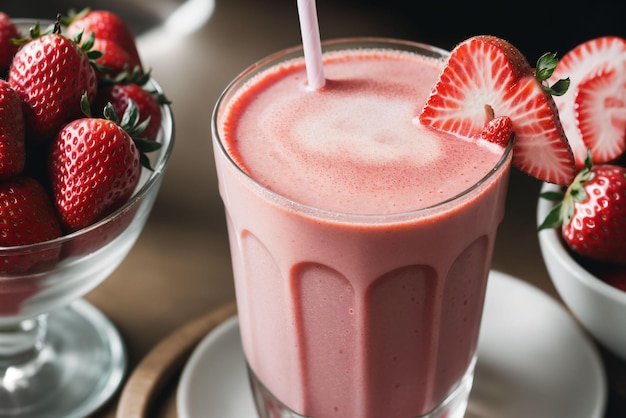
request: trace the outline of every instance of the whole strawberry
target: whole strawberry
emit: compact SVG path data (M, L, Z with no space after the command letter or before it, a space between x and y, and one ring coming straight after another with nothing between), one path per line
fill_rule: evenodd
M8 178L20 174L24 168L26 159L24 118L22 112L21 102L17 94L5 80L0 79L0 179Z
M588 259L622 265L626 265L626 168L610 164L592 165L589 152L586 162L585 168L579 172L564 194L547 193L541 196L551 200L561 200L552 210L539 229L561 226L563 239L573 252Z
M134 36L129 28L123 20L116 14L107 10L92 10L87 8L77 13L72 10L62 20L63 24L67 26L66 31L69 37L73 37L84 31L83 36L89 36L94 32L96 40L105 40L111 43L115 43L124 51L129 55L131 65L130 70L133 71L135 65L141 66L141 61L138 52Z
M140 121L148 120L146 127L141 136L146 139L152 141L156 140L160 127L162 118L161 109L162 104L168 103L168 100L161 94L155 91L151 91L147 90L140 85L132 81L125 81L102 87L99 90L93 104L94 113L100 116L107 103L111 103L117 114L123 114L128 107L131 101L136 104L140 117Z
M11 41L20 37L19 31L8 15L0 11L0 73L4 76L8 70L14 55L17 52L18 46Z
M40 183L29 177L19 176L0 182L0 247L8 247L21 246L51 240L61 236L62 231L54 208L46 191ZM60 253L60 247L42 251L36 251L27 253L4 251L0 257L0 273L17 273L26 271L42 263L55 262Z
M143 128L142 124L137 125L138 113L134 105L129 108L120 125L113 108L109 105L105 111L106 119L87 116L73 121L61 129L52 144L48 162L49 176L53 193L53 199L63 224L68 230L73 231L89 226L122 206L131 196L139 180L141 168L146 160L136 145L132 135L139 133ZM83 102L84 109L88 115L88 105L85 98Z
M86 93L90 101L94 99L97 88L96 76L87 51L94 44L86 41L82 49L75 40L62 36L58 21L52 32L41 34L37 24L32 30L29 37L15 55L8 74L8 82L22 99L27 135L37 140L47 140L53 137L63 125L71 120L81 116L81 96Z

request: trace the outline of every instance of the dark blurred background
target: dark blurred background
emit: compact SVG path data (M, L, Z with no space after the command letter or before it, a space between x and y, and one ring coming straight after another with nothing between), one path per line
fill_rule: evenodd
M406 33L408 37L450 49L457 43L470 36L480 34L492 34L508 40L517 47L531 60L548 51L555 52L561 55L585 40L604 35L626 35L626 2L622 0L613 0L579 1L575 0L513 1L484 0L466 1L436 0L425 2L410 0L339 0L350 7L358 7L363 4L373 8L392 10L405 21L414 22ZM326 4L322 1L318 1L318 8L333 7L330 2Z
M395 35L432 44L449 49L462 40L470 36L480 34L492 34L508 40L518 47L531 59L549 50L561 54L583 41L598 36L612 34L626 37L626 2L622 0L597 0L592 2L571 0L547 0L539 2L509 2L494 0L465 1L435 0L427 2L412 0L317 0L322 37L329 35L325 30L327 18L335 14L343 15L345 32L354 35ZM50 18L58 12L64 12L71 8L81 9L87 5L96 8L104 8L123 14L138 34L151 28L186 0L107 0L82 1L76 0L4 1L0 8L11 15ZM260 8L283 10L290 7L296 10L296 0L217 0L218 8L221 2L237 3L246 8ZM378 15L384 24L378 26L377 33L351 33L351 26L359 27L358 21L364 13L373 16ZM275 25L293 25L297 19L296 15L289 21L271 21Z

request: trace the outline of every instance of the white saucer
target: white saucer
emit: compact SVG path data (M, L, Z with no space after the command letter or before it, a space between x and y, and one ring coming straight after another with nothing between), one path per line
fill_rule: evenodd
M466 418L553 418L557 417L580 418L599 418L604 414L607 392L606 376L595 347L562 306L542 291L520 280L499 272L491 271L478 350L478 359L475 378ZM177 411L180 418L257 418L248 384L237 319L233 316L207 335L194 351L183 371L177 393Z

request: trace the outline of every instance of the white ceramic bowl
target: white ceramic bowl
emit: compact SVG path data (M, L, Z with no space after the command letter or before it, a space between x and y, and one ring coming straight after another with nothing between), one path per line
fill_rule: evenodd
M559 235L560 231L556 229L549 229L538 232L540 246L544 261L553 283L564 302L586 330L603 346L622 359L626 361L626 293L604 282L587 271L571 257ZM552 202L540 197L537 208L537 220L539 224L544 220L552 206ZM542 192L549 191L558 191L558 186L545 183L542 187Z

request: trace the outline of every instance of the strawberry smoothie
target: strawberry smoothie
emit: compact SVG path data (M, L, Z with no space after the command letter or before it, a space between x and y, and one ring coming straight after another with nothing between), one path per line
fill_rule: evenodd
M422 416L435 409L458 388L462 398L456 408L443 406L430 416L462 416L471 382L486 283L497 228L502 218L510 164L510 148L446 135L419 125L417 117L442 69L446 51L382 40L359 50L338 41L323 56L327 85L317 92L307 88L304 61L280 55L241 75L218 103L214 117L214 146L221 194L226 208L243 345L252 378L294 413L312 417L401 418ZM394 51L393 49L417 49L417 53Z

